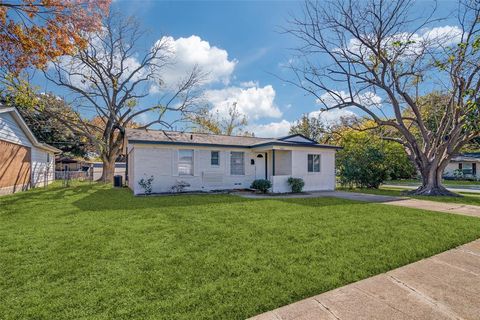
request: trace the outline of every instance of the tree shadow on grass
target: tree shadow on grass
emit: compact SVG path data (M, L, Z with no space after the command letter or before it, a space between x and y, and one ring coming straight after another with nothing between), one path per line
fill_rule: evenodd
M314 207L342 206L349 205L364 205L370 203L363 201L359 201L346 199L330 197L312 197L310 198L293 198L275 199L275 200L287 203L305 206Z
M255 201L255 200L224 194L176 195L154 196L134 196L129 189L125 188L120 189L108 188L97 190L73 202L73 205L82 210L89 211L118 210L130 210L151 208L180 207L208 205L231 203L238 203Z

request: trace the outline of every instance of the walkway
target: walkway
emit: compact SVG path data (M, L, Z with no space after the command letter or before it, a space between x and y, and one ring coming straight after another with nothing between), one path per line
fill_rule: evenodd
M434 320L449 319L480 319L480 239L470 243L434 256L385 273L324 293L277 309L251 318L253 320L316 320L403 319L430 319Z
M451 191L454 192L480 194L480 184L473 186L447 186L446 188ZM382 185L382 187L390 188L405 189L412 190L416 189L420 186L418 185L410 185L390 184L384 184L386 185Z
M323 192L313 192L302 194L269 195L246 193L235 193L238 195L249 198L301 198L324 197L333 197L351 200L371 202L381 203L389 205L399 206L434 211L465 215L480 217L480 206L441 202L415 199L406 197L389 196L349 192L334 191L327 191Z

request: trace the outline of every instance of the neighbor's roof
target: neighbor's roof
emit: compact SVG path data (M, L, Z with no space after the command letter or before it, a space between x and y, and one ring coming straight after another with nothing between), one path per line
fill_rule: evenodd
M466 161L464 162L473 161L480 161L480 153L476 152L477 153L467 153L459 154L453 157L452 160L452 161L457 162Z
M184 145L213 146L251 148L274 145L281 146L303 146L340 149L340 147L320 144L301 135L292 135L280 138L265 138L242 136L233 136L202 133L171 131L136 129L126 129L126 136L129 143L162 144ZM292 141L287 139L300 136L308 141Z
M33 133L28 126L25 121L16 108L12 107L6 107L0 104L0 113L9 113L13 116L30 141L35 147L55 153L60 153L61 150L47 144L39 142Z

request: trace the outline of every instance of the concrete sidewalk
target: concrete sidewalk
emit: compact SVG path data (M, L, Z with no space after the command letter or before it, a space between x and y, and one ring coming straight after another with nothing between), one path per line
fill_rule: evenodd
M445 187L449 190L453 192L460 192L476 194L480 194L480 184L477 186L473 186L469 187L465 186L461 187L451 186ZM412 190L416 189L420 186L418 185L410 185L390 184L383 184L382 187Z
M253 320L325 320L392 319L423 319L427 320L456 319L480 319L480 239L470 243L434 256L376 276L285 306L251 318Z

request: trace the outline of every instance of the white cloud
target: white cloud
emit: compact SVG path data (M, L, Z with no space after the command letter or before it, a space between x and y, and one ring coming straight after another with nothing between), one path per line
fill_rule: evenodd
M322 122L327 126L331 126L339 123L342 118L349 118L356 117L356 114L352 111L345 109L333 109L328 111L324 110L320 110L314 111L309 113L309 117L314 118L319 118L321 122Z
M254 124L247 127L246 131L254 133L258 137L276 138L288 135L290 128L292 123L286 120L283 120L279 122L273 122L266 124Z
M274 103L275 95L276 94L274 88L270 85L262 87L252 87L248 88L234 87L227 87L223 89L213 90L207 90L204 94L204 98L213 106L212 111L221 115L227 115L229 110L235 102L237 105L237 110L242 114L246 116L248 120L256 120L262 118L277 118L282 116L282 113Z
M170 36L166 36L157 41L156 45L164 44L168 47L173 59L173 63L162 70L162 80L169 86L174 85L180 81L196 67L199 67L202 72L206 73L206 77L203 80L204 84L219 82L227 85L230 81L230 78L238 61L234 59L229 60L227 51L211 45L208 41L203 40L197 36L193 35L187 38L181 37L177 39Z
M399 48L394 46L394 42L403 42L401 57L405 59L409 57L414 57L422 53L422 48L426 47L432 49L437 49L459 43L461 41L462 31L458 26L452 26L449 25L431 28L426 28L417 33L402 32L385 38L385 40L382 44L382 47L389 52L393 52ZM368 49L356 39L350 39L346 49L350 50L351 52L360 53L365 56L369 55L369 49Z
M317 104L321 104L329 108L333 107L340 104L351 102L352 100L349 94L342 90L340 91L334 91L330 93L327 92L321 95L319 99L315 100ZM382 102L382 98L371 91L366 92L353 95L353 101L368 107L381 107Z
M253 87L257 87L259 86L259 82L257 81L247 81L245 82L241 82L240 85L242 87L247 87L245 88Z

